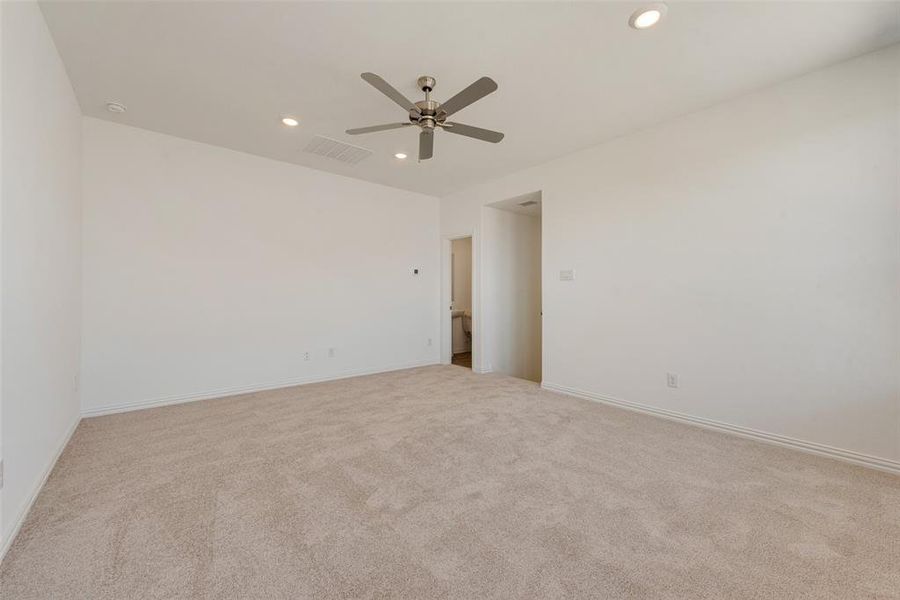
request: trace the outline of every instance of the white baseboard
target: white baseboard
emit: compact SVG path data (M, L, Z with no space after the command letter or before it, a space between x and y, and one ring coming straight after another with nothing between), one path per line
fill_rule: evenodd
M398 365L349 371L331 375L318 377L306 377L218 389L181 395L176 395L91 408L82 409L81 416L85 418L178 404L201 400L212 399L307 384L338 380L354 377L388 372L430 365L439 364L439 359L430 359Z
M764 442L798 450L900 475L900 462L816 443L730 424L674 411L662 409L601 394L576 389L543 381L542 388L552 391L615 406L626 409L693 425L716 430Z
M34 503L45 484L63 451L67 446L81 419L79 416L68 429L64 435L52 459L47 466L41 476L37 484L32 490L28 500L15 518L13 527L8 538L3 543L0 547L0 561L1 563L19 532Z

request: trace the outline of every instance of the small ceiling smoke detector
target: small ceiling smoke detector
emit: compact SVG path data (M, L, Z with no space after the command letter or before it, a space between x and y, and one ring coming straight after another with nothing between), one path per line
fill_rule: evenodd
M286 116L281 119L281 120L284 125L291 127L295 127L299 125L299 121L295 118L287 116Z
M115 113L125 113L127 109L125 105L117 102L108 102L106 105L107 111Z
M402 160L407 158L407 154L403 153L397 153L393 156L396 158Z
M629 24L633 29L641 30L650 28L657 24L665 15L667 11L667 5L659 3L647 6L639 9L632 14L629 20Z

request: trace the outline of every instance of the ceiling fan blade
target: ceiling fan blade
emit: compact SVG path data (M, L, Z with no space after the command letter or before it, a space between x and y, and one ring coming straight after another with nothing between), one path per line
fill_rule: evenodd
M408 111L413 111L420 112L417 106L414 104L401 93L379 76L373 73L367 72L361 74L361 78L381 92L403 108Z
M426 160L432 158L433 154L433 147L434 135L432 130L425 130L423 129L420 134L419 147L419 160Z
M487 95L497 90L498 86L496 82L488 77L482 77L448 100L441 105L440 110L448 116L464 108Z
M493 143L498 143L504 138L504 134L499 132L454 122L445 122L443 126L445 131Z
M398 123L379 125L345 130L348 135L357 135L388 130L411 126L411 121L406 123Z

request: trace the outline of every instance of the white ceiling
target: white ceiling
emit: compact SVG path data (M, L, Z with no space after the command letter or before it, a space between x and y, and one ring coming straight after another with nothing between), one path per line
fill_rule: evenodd
M634 31L626 23L636 3L477 3L91 2L42 2L42 8L69 73L84 114L384 184L439 195L560 156L843 59L900 41L900 2L670 2L667 18L653 30ZM378 73L415 101L420 97L414 82L419 74L436 76L435 99L444 100L484 74L497 80L500 90L455 115L453 120L504 132L507 138L495 145L440 132L436 133L434 160L416 163L417 130L409 128L355 137L344 134L344 129L405 120L404 112L358 77L364 70ZM375 153L355 167L300 151L316 133L369 148ZM290 130L279 123L281 114L298 115L302 125ZM105 111L106 101L126 103L128 112L119 116ZM392 158L395 151L411 155L405 162Z

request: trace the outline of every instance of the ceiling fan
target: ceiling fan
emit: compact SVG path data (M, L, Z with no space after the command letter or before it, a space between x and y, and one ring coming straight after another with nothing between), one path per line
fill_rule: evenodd
M424 100L413 103L378 75L367 72L361 74L361 78L409 112L409 122L394 123L346 130L346 134L357 135L407 127L415 125L420 128L419 141L419 161L432 158L434 132L437 127L448 132L493 143L499 142L505 137L503 133L454 122L446 121L448 117L498 89L497 83L488 77L482 77L445 102L439 103L431 98L431 93L435 86L436 81L434 77L424 76L418 78L417 84L425 94Z

